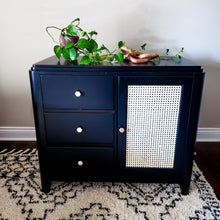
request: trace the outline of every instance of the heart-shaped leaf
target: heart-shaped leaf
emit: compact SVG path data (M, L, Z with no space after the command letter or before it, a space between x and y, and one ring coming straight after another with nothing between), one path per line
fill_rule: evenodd
M72 41L67 41L66 46L65 44L65 48L71 48L73 45Z
M119 49L126 44L124 43L126 42L121 41L118 42L118 47Z
M118 52L120 53L114 55L115 61L116 59L119 63L123 63L123 53L122 53Z
M69 49L64 47L63 50L63 58L66 60L70 60Z
M90 36L91 39L93 35L97 35L98 33L96 31L92 31L88 33Z
M80 18L78 18L74 19L71 23L73 23L77 21L79 24Z
M86 32L84 31L82 31L80 32L82 37L84 37L86 34Z
M83 38L79 39L79 40L77 44L77 48L81 48L84 49L89 48L90 44L88 40L84 38Z
M146 43L142 45L141 46L142 50L145 50L145 48L147 44Z
M98 49L97 50L97 51L101 51L104 50L108 51L108 49L103 45Z
M80 64L87 64L91 62L90 58L87 56L83 56L81 59Z
M89 52L93 52L97 50L98 46L97 42L95 40L91 39L89 41L89 47L87 48Z
M54 46L54 52L58 59L60 59L62 52L62 47L58 45Z
M78 36L79 34L78 30L75 25L71 24L69 26L68 24L67 32L68 36L70 34L72 36Z
M69 49L69 56L71 61L72 61L76 60L77 54L75 49L73 48L75 47L73 47Z

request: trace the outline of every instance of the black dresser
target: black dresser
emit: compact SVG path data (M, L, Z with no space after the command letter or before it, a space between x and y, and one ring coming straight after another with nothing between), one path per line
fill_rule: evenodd
M136 65L130 63L114 64L106 62L92 65L80 65L59 60L54 56L33 65L30 71L33 104L42 184L42 191L49 192L51 181L118 181L149 182L179 183L183 194L187 194L189 190L198 120L204 76L204 72L200 66L184 58L180 61L174 58L159 61L155 60L146 64Z

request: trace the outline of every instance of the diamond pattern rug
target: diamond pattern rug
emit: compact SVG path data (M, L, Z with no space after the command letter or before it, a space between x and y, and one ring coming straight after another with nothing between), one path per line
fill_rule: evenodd
M111 220L140 220L144 219L155 220L161 219L162 220L187 219L198 220L202 219L215 220L220 219L220 202L216 197L211 187L206 180L196 164L194 164L192 178L189 195L185 196L181 195L180 187L176 184L160 184L101 182L100 183L90 182L53 182L51 190L48 194L41 192L39 168L37 150L33 150L4 152L0 152L0 220L40 220L44 219L53 220Z

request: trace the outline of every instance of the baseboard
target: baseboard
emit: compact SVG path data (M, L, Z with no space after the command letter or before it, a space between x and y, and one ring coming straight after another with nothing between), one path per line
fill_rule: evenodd
M196 141L199 142L220 142L220 128L198 128L197 137Z
M0 127L0 141L36 141L35 127ZM197 137L196 141L199 142L220 142L220 128L198 128Z
M0 127L0 141L36 141L35 127Z

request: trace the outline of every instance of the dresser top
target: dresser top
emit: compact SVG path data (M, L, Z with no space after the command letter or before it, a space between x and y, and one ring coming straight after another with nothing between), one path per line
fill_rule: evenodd
M161 60L155 59L152 60L147 63L143 64L132 64L134 63L124 61L123 64L117 63L113 63L105 61L103 61L100 63L85 65L79 65L78 61L72 62L66 61L61 57L60 61L56 56L52 56L48 58L34 64L31 70L40 71L46 70L51 71L55 70L64 71L72 71L76 69L93 69L118 70L127 70L125 69L134 70L143 70L152 71L159 70L174 71L172 70L179 71L185 71L189 70L192 71L201 70L201 66L185 58L179 59L175 57L161 57Z

